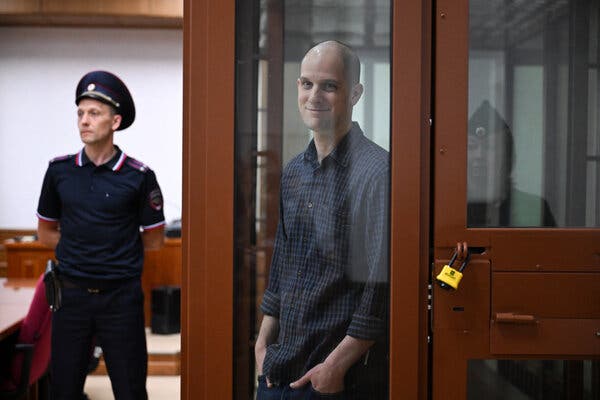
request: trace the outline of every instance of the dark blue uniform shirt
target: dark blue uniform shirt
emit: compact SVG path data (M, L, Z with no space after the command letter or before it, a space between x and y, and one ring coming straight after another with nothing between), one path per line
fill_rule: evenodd
M306 151L293 159L284 169L281 184L280 217L268 286L261 305L263 313L279 318L280 327L278 341L268 347L262 370L273 382L288 383L297 379L314 366L324 360L346 335L361 339L380 341L385 340L387 329L388 290L387 285L388 257L388 230L389 156L386 151L365 137L358 125L354 124L351 130L331 153L319 163L313 140Z
M89 160L83 148L79 153L57 158L51 161L45 175L38 206L37 214L40 219L59 222L61 237L56 249L56 256L59 263L59 272L75 281L101 287L105 284L141 277L143 262L143 246L139 229L152 229L165 224L162 206L162 196L154 172L138 161L129 157L117 147L117 154L105 164L97 166Z

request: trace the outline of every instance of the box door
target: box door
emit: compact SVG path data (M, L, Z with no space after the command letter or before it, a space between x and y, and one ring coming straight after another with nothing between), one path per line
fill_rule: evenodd
M434 213L431 334L432 342L432 389L433 399L600 399L600 81L599 76L600 0L560 1L438 0L435 13L434 164ZM442 288L437 278L456 251L458 255L449 273L463 272L457 289ZM462 270L466 255L464 242L472 255Z
M296 81L303 52L318 40L337 39L353 45L361 56L366 91L354 114L373 140L389 150L391 170L389 224L390 226L389 398L426 399L427 339L426 312L429 246L429 175L431 1L362 0L358 1L225 0L217 2L184 0L184 122L182 262L182 399L253 399L256 381L253 345L260 317L258 306L267 281L274 231L278 217L278 187L282 165L306 146L310 137L297 116Z

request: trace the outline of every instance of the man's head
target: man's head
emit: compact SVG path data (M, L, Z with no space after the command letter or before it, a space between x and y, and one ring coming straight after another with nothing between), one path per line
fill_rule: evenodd
M352 108L359 100L363 92L363 86L359 83L360 71L360 61L352 49L338 41L328 41L317 44L307 52L302 61L300 75L297 81L299 110L304 123L310 129L319 134L340 137L347 133L350 128L352 120Z
M84 144L92 146L112 144L112 138L114 131L118 129L122 122L122 116L116 113L115 108L105 103L91 98L85 97L79 100L77 109L78 125L81 139Z
M110 106L115 114L120 116L120 123L115 130L121 130L125 129L131 125L135 118L135 106L131 95L125 84L115 75L106 71L93 71L84 75L79 82L76 89L76 97L75 101L78 106L83 99L92 99Z

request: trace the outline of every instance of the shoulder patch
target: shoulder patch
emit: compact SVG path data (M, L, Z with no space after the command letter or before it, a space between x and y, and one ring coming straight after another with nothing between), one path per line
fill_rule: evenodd
M149 197L148 195L149 200L149 204L154 210L159 211L162 209L163 205L163 199L162 194L159 188L157 188L150 192Z
M50 164L58 162L65 161L72 159L77 155L75 154L69 154L60 156L54 158L49 161Z
M141 162L127 155L126 164L133 168L142 172L146 172L149 168L148 166Z

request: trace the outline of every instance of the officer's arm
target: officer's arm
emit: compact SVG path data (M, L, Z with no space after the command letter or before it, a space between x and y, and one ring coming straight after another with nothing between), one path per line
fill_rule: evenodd
M59 241L61 236L58 221L49 221L41 219L38 219L38 224L37 233L38 239L42 244L51 248L55 249Z
M164 244L164 226L160 226L152 229L142 231L142 237L143 245L145 250L157 250L161 248Z

